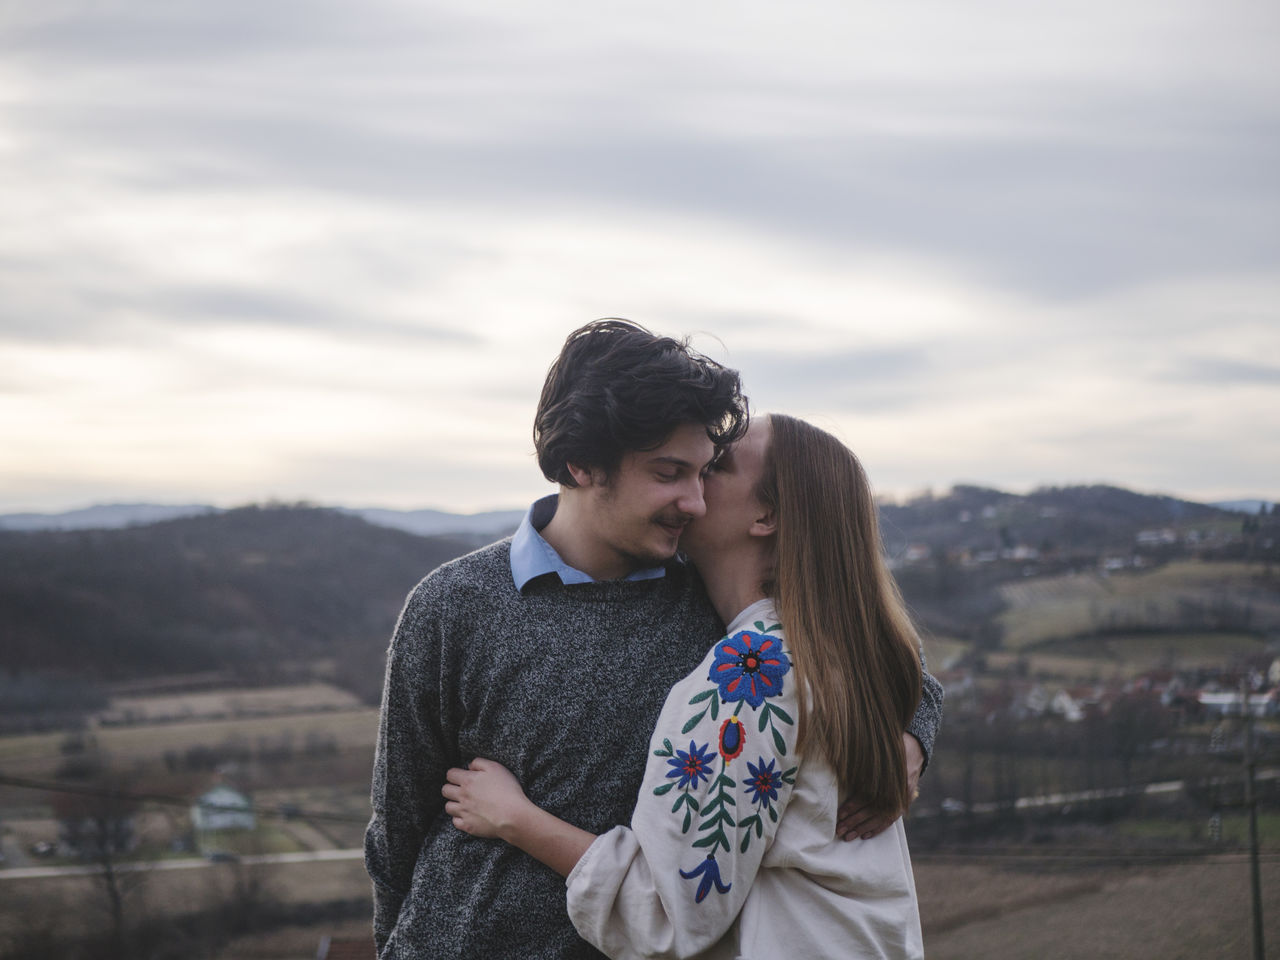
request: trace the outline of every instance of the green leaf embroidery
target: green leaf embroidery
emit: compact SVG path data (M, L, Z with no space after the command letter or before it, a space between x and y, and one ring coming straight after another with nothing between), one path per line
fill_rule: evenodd
M692 705L696 704L712 696L716 693L716 689L710 689L696 695L689 700L689 704Z
M736 801L729 793L721 792L706 804L702 811L705 814L717 807L722 807L727 804L736 806Z
M781 720L790 725L794 725L794 721L790 715L780 707L775 704L771 704L771 711Z
M771 730L778 753L782 756L786 756L786 747L784 739L777 729L775 728Z
M702 719L706 712L705 708L704 710L686 722L682 730L682 733L687 734L695 728Z
M653 790L654 795L660 796L664 795L675 787L675 780L664 783Z
M722 846L726 852L730 852L731 848L726 835L722 829L717 829L716 832L694 842L692 846L699 847L714 847Z
M699 827L699 831L708 829L723 822L729 826L736 826L735 821L729 812L725 809L721 808L715 814L708 818L704 819L702 823Z

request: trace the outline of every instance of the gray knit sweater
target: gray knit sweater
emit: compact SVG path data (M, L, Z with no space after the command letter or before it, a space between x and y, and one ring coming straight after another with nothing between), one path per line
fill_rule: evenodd
M446 769L485 755L509 767L535 804L594 834L628 822L644 774L649 738L669 689L699 663L723 628L691 568L673 562L662 579L564 585L554 576L539 577L517 592L511 577L509 541L501 541L444 565L425 578L410 594L390 644L372 788L373 816L366 835L366 866L373 881L375 941L381 958L601 958L577 935L567 916L565 881L551 870L502 841L474 838L453 827L440 792ZM912 730L929 752L940 720L941 687L930 676Z

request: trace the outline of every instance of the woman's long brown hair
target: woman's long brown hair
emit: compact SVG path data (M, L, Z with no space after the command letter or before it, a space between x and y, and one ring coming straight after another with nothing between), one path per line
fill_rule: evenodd
M769 585L799 677L811 696L800 698L799 749L814 743L836 770L842 799L851 795L867 798L873 811L896 816L908 803L903 735L920 699L922 678L917 635L883 555L875 503L864 470L855 455L835 437L801 420L774 413L758 496L776 515L777 556L773 582Z

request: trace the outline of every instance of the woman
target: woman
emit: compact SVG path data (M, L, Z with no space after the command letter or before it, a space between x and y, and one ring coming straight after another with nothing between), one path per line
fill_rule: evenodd
M835 839L838 801L856 792L869 797L873 811L889 815L908 806L902 733L920 697L921 669L914 631L881 554L875 507L865 474L855 456L833 436L795 418L776 415L753 421L745 437L724 455L705 481L706 516L690 524L682 542L728 630L697 670L672 689L657 723L645 779L631 824L595 837L533 806L503 767L483 759L448 773L445 809L460 830L513 843L568 878L568 909L579 934L612 958L706 954L715 957L921 957L923 953L913 879L902 821L869 840L846 844Z

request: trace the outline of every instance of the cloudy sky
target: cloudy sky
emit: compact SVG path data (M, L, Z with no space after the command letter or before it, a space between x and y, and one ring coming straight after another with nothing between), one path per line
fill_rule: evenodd
M1197 499L1280 496L1280 9L1270 0L818 2L483 3L295 0L48 0L0 4L0 513L123 501L241 503L269 499L462 510L517 506L546 489L532 456L530 420L544 371L568 331L597 316L625 316L677 335L741 370L754 407L798 413L836 431L860 453L881 493L898 496L964 481L1023 491L1038 485L1104 481Z

